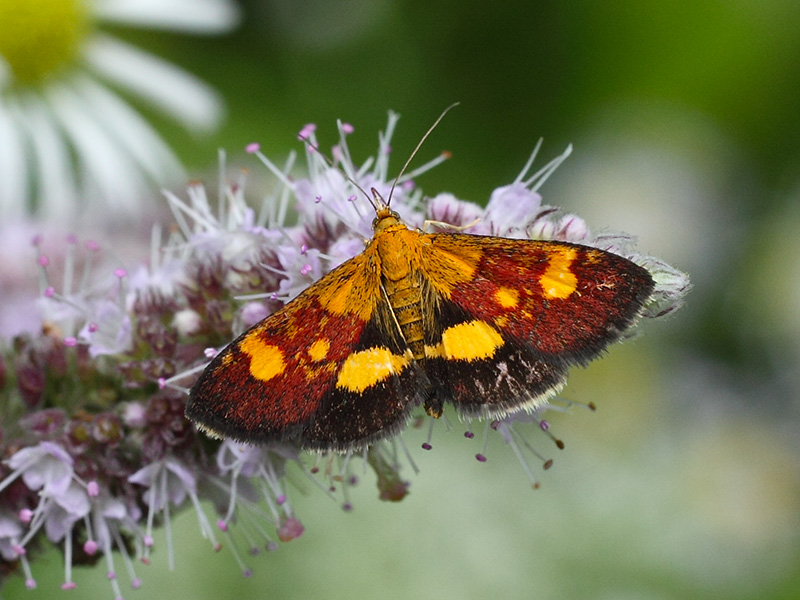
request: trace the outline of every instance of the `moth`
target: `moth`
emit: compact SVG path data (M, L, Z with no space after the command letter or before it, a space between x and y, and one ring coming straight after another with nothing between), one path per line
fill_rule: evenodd
M630 328L655 288L648 270L621 256L600 249L564 242L511 239L452 232L428 233L407 227L386 201L372 189L376 215L373 236L361 253L332 270L287 304L241 335L212 359L191 390L185 415L210 434L249 443L294 442L309 450L343 452L356 451L400 431L418 406L437 419L449 403L464 418L500 418L517 410L535 410L561 389L571 366L587 364Z

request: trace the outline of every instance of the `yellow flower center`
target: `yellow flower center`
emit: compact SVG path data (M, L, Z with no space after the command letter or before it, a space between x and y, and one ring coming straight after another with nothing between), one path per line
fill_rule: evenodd
M38 83L70 64L78 56L83 41L89 30L90 20L85 0L0 0L0 55L10 69L12 78L16 83L29 84Z

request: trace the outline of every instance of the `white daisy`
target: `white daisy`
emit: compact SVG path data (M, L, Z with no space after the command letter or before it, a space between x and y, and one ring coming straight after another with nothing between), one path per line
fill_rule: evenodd
M114 209L133 211L152 183L160 184L182 174L181 164L157 133L115 90L119 89L144 99L191 131L213 130L222 118L223 106L217 93L197 78L162 59L112 37L100 29L101 22L199 33L217 33L229 30L239 22L239 8L230 0L0 0L0 123L0 213L5 219L32 210L56 219L75 214L78 203L83 211L97 201L113 203Z

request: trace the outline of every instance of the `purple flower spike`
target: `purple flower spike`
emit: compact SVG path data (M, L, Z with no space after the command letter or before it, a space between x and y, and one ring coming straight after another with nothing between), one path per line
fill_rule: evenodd
M354 157L348 143L355 127L342 121L333 148L319 145L314 123L302 127L300 162L273 163L255 142L244 147L273 179L254 194L223 162L219 170L228 176L216 197L195 181L181 194L165 192L171 217L154 230L139 261L106 249L110 244L59 237L60 251L35 238L33 253L41 294L30 302L41 311L41 322L0 349L0 494L0 557L3 573L18 570L29 589L37 586L33 573L42 550L58 547L64 559L63 589L73 589L72 563L97 562L115 598L122 598L120 580L128 579L133 590L142 584L136 570L156 559L178 569L184 547L174 541L171 528L178 511L193 511L198 535L214 551L230 552L244 577L253 574L245 560L304 535L293 488L321 490L348 512L365 496L354 486L376 485L379 499L396 503L407 498L414 474L427 472L414 461L444 460L448 452L420 452L416 435L428 432L421 449L431 451L434 428L452 429L454 418L467 418L466 439L481 438L481 447L469 444L468 456L484 464L490 447L495 465L503 454L516 457L532 487L539 487L534 472L550 469L552 447L563 448L544 412L574 406L562 398L533 398L524 411L505 413L500 402L482 414L477 403L456 410L448 403L442 419L433 419L415 404L407 415L398 396L418 389L403 383L420 368L404 358L398 379L395 364L382 365L366 378L377 398L396 400L401 419L366 448L342 452L306 452L292 436L275 436L269 424L277 415L299 431L316 425L313 407L337 393L338 375L352 354L386 342L369 327L356 347L350 337L320 339L313 352L268 346L270 316L342 263L360 254L373 235L374 208L362 190L375 190L388 202L398 167L390 164L391 140L398 117L391 112L372 158ZM515 179L474 202L422 189L423 174L450 156L444 152L430 162L409 168L391 192L391 208L411 230L436 234L469 233L528 239L554 239L610 249L648 268L657 286L641 317L658 318L678 309L690 286L687 276L657 259L637 254L632 238L623 234L597 234L578 216L544 204L540 186L566 153L529 177L531 162ZM214 400L230 415L243 411L238 397L244 382L279 377L293 385L309 381L309 404L296 406L262 393L255 408L244 416L263 439L252 445L218 437L230 431L224 418L204 433L185 418L187 394L210 361L217 367L202 377L215 378ZM296 328L316 334L317 319L324 317L365 326L351 311L356 301L373 308L377 299L348 288L334 298L309 294L311 310L281 313L288 319L311 319L311 327ZM498 290L486 285L498 327L518 317L511 309L520 300L511 278ZM481 277L470 261L452 258L453 278ZM540 279L562 277L569 253L546 267ZM355 407L344 411L354 432L362 425ZM462 377L432 382L469 389ZM260 197L269 190L260 206L248 205L247 196ZM498 377L519 357L507 354ZM267 318L264 330L238 337ZM119 254L132 269L118 268ZM235 351L218 355L231 342ZM389 324L391 313L378 313Z

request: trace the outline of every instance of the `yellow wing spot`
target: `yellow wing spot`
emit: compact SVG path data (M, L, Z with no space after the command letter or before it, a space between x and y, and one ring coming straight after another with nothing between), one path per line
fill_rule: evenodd
M512 288L504 287L500 287L494 294L495 299L501 307L508 309L509 308L513 308L517 306L519 299L519 292Z
M424 347L424 354L426 358L446 358L445 350L443 345L444 344L440 343L434 346L426 345Z
M325 359L330 348L330 341L325 338L321 339L318 339L312 343L308 349L308 353L311 359L316 362L319 362Z
M283 373L286 366L283 354L279 347L264 342L258 335L254 333L245 337L239 345L239 348L250 357L250 372L253 377L262 381L266 381Z
M577 278L571 270L571 265L577 254L577 250L573 248L564 248L558 250L552 251L547 268L540 278L539 282L546 297L552 299L556 298L561 299L566 299L577 289Z
M456 325L446 329L442 334L442 342L436 346L425 346L426 357L441 357L454 360L465 360L469 361L493 357L496 350L505 344L502 336L490 325L483 321L475 320Z
M399 374L409 363L409 357L395 355L386 348L376 347L357 352L350 355L343 364L338 376L336 387L360 393L369 388L395 374Z

